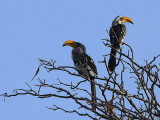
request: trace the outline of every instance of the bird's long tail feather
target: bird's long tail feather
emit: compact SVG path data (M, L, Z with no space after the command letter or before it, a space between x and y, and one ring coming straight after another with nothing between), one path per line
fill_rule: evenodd
M92 101L91 106L92 104L92 110L95 111L96 111L96 86L94 82L94 79L91 79L91 83L90 81L91 85L91 91L92 97Z
M108 67L109 71L113 72L115 70L116 64L116 50L113 48L112 47L110 54L109 62L108 63Z

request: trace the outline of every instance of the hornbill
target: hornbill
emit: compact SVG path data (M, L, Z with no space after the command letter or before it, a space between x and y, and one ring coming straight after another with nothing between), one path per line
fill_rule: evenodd
M132 19L128 18L130 17L118 16L113 20L112 25L109 32L110 40L112 48L111 49L110 56L108 64L109 71L113 72L116 66L116 50L119 50L121 46L123 43L124 39L126 35L126 26L122 23L128 22L133 24L133 23Z
M74 64L75 67L79 74L83 76L90 81L91 87L92 103L91 102L92 110L95 111L96 109L96 87L94 82L94 78L98 76L97 71L97 69L94 63L94 62L91 57L87 55L85 46L79 42L71 41L73 40L69 40L65 42L64 42L63 46L71 46L73 48L72 51L72 57Z

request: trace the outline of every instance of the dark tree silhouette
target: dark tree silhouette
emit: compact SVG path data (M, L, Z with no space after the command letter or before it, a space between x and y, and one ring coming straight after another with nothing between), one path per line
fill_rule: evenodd
M35 75L36 76L41 73L38 70L43 68L47 71L59 71L67 73L72 76L81 78L81 81L75 81L68 84L58 78L57 81L53 81L53 84L48 84L46 80L42 80L38 77L39 84L32 88L28 83L28 89L15 89L12 95L7 93L0 95L6 97L10 97L24 95L28 95L35 96L39 98L47 98L51 97L66 100L73 100L73 104L77 104L78 105L77 109L70 110L60 107L55 104L50 109L54 111L61 110L67 113L75 113L79 115L79 116L83 116L88 117L94 120L106 119L109 120L132 120L136 119L147 120L153 120L160 119L160 99L159 95L160 85L160 65L159 61L160 61L159 57L160 55L156 56L150 61L145 60L145 65L141 65L134 61L134 54L132 48L128 45L124 43L123 48L129 52L123 52L121 48L120 52L116 50L117 54L117 66L115 72L109 72L107 62L108 64L109 54L103 55L103 60L98 63L103 64L106 69L106 76L102 77L97 77L95 82L97 89L97 96L96 98L97 102L95 106L97 110L93 111L91 107L92 102L91 97L91 93L88 89L84 89L82 85L90 81L77 73L75 67L65 66L56 66L54 60L48 61L39 59L40 65ZM42 88L50 88L54 90L48 92L48 94L44 93ZM106 47L111 47L107 39L103 39L103 42ZM84 93L83 96L79 93ZM101 72L99 69L99 74Z

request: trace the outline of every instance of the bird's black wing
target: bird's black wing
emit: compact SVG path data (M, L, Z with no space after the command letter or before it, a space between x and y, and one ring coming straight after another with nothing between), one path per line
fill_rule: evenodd
M109 36L110 34L110 41L112 45L115 49L120 49L120 45L121 46L126 35L126 26L123 24L119 24L115 26L112 26L110 29Z
M73 59L75 66L80 74L84 75L84 73L85 75L87 71L88 72L87 75L88 73L90 77L94 77L93 78L97 76L97 69L95 64L92 58L86 54L84 53L78 53L80 54L75 54L73 57ZM87 77L86 75L85 77Z

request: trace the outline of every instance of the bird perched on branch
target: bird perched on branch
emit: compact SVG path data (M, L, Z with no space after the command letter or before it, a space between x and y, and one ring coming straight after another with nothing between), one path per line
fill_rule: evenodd
M85 77L90 81L91 85L92 102L91 104L92 106L92 110L95 111L96 109L96 105L95 107L96 101L96 87L94 82L94 78L98 76L97 71L97 69L94 63L94 62L91 57L87 55L85 46L79 42L71 41L73 40L69 40L65 42L64 42L63 46L71 46L73 48L72 53L72 57L74 64L75 67L79 74Z
M109 71L113 72L116 66L116 50L119 50L121 46L123 43L124 39L126 35L126 26L122 23L128 22L132 24L133 24L132 18L131 20L129 17L120 16L118 16L113 20L112 25L109 32L110 40L112 48L111 49L110 56L108 64Z

